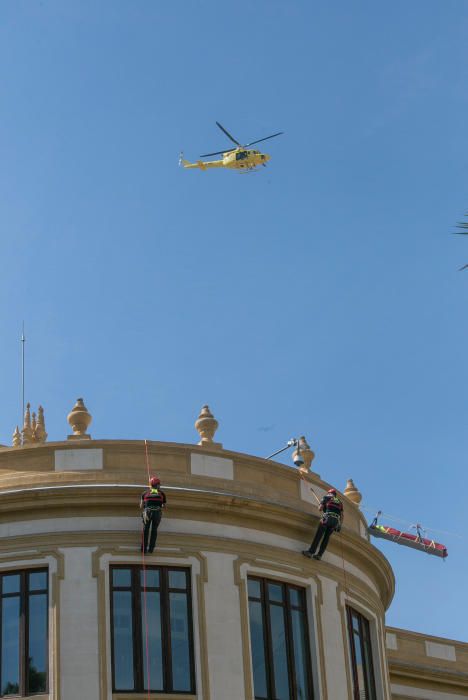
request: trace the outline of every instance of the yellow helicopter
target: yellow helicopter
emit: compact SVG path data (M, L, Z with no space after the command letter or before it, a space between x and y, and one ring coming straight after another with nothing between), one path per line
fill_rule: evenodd
M206 161L199 160L194 163L191 163L183 158L183 154L180 155L179 164L185 168L197 168L204 170L211 168L224 168L247 171L252 171L259 166L262 165L266 167L266 163L270 160L270 156L257 150L249 150L249 147L255 144L283 134L285 132L279 132L247 144L242 146L218 121L217 125L232 142L236 144L236 148L202 155L199 157L202 158L223 154L222 160Z

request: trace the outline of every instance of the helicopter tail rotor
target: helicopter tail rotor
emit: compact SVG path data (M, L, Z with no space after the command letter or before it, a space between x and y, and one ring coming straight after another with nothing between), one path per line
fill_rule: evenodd
M181 152L179 158L179 165L180 167L189 168L195 168L200 167L198 163L195 164L191 163L183 158L183 152Z

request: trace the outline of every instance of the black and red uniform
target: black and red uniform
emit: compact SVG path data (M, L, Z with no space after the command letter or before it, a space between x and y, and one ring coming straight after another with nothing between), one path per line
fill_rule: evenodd
M158 527L160 523L162 515L162 510L165 506L166 502L166 496L164 492L157 488L152 487L141 494L140 505L143 511L142 516L144 527L143 540L144 553L152 553L156 543Z
M322 499L319 507L323 514L313 541L308 551L311 555L317 558L321 558L326 549L329 540L332 533L340 530L343 518L343 504L336 494L328 494L325 495ZM320 543L318 554L315 554L317 548Z

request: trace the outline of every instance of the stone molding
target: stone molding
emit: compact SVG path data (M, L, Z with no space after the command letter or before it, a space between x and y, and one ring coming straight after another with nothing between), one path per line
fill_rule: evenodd
M275 534L299 541L307 541L318 520L318 516L312 516L306 512L272 503L246 499L242 496L224 495L214 491L181 490L170 497L167 517L185 520L197 520L214 523L218 527L225 525L233 525ZM137 496L141 487L123 487L116 495L115 490L109 489L109 493L103 495L103 489L90 486L87 490L82 487L57 489L52 492L43 491L39 499L35 490L24 489L11 494L0 492L0 511L3 521L15 522L48 518L91 516L99 518L118 513L120 517L137 517ZM328 550L341 560L345 559L366 572L378 587L383 605L388 608L394 593L394 578L389 563L377 549L352 532L343 529L342 533L331 539ZM353 577L352 573L340 571L339 567L322 560L321 567L325 567L334 578Z
M429 689L436 692L457 693L468 696L468 643L434 636L387 626L386 631L396 637L397 643L397 649L387 649L387 655L392 683ZM427 654L427 643L451 647L455 650L455 660L448 658L437 658Z

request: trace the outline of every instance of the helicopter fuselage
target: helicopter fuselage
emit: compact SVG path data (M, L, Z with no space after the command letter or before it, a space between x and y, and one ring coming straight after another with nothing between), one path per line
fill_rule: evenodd
M270 156L257 150L239 148L223 153L223 160L207 161L199 161L192 163L181 158L180 162L183 167L188 168L197 168L204 170L211 168L225 168L239 170L252 170L259 166L264 165L270 160Z

